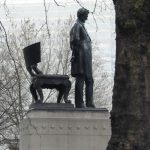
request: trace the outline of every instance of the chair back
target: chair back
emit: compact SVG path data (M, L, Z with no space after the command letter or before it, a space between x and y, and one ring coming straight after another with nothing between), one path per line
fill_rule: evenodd
M29 66L34 65L40 62L41 62L41 51L40 42L36 43L35 43L24 48L23 51L25 61L26 67L31 67Z

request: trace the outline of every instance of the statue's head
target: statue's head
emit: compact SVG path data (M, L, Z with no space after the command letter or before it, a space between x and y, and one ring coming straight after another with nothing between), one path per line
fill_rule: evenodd
M41 53L40 46L40 42L36 43L35 43L24 48L23 51L25 61L26 65L26 67L30 67L31 65L35 65L40 62L41 62Z
M84 22L87 20L89 12L90 11L84 8L80 8L77 12L77 15L78 19Z

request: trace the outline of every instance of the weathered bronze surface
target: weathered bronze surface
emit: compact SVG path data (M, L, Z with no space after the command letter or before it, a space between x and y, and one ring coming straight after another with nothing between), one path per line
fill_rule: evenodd
M70 46L72 51L71 66L71 75L76 78L75 89L75 104L77 108L81 108L85 107L84 104L83 97L83 93L84 81L85 83L86 88L85 90L86 102L86 106L89 107L95 107L93 101L93 85L92 66L92 53L91 40L86 29L85 28L84 24L88 17L89 12L88 10L84 8L80 8L77 12L77 16L78 18L76 22L72 28L70 32Z
M59 91L59 93L57 99L57 103L60 103L62 98L64 99L65 103L71 103L71 101L67 99L71 87L71 83L68 76L66 75L47 75L43 74L41 70L38 69L37 64L37 63L41 62L41 58L40 43L36 43L31 45L23 49L24 56L26 65L26 67L32 78L31 79L30 91L32 95L35 102L36 103L42 103L44 98L43 99L43 94L42 89L46 89L44 88L51 89L55 89Z

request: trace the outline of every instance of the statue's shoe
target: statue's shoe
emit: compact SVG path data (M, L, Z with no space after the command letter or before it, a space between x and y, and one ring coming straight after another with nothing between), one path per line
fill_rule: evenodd
M92 104L86 104L86 107L92 108L96 108L95 107L94 103L90 103Z
M83 104L75 106L77 107L75 108L85 108L84 102Z

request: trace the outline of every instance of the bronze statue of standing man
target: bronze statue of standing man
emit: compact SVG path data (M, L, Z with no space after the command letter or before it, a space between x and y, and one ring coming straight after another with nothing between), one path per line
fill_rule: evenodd
M83 92L84 82L85 84L85 91L86 103L86 107L90 107L94 108L95 107L93 101L93 85L92 66L92 53L91 40L85 28L84 24L88 17L89 12L90 11L84 8L80 8L77 12L77 16L78 18L76 22L72 28L70 32L70 46L72 51L71 66L71 75L76 78L75 89L75 104L76 108L83 108L85 107L83 99Z

